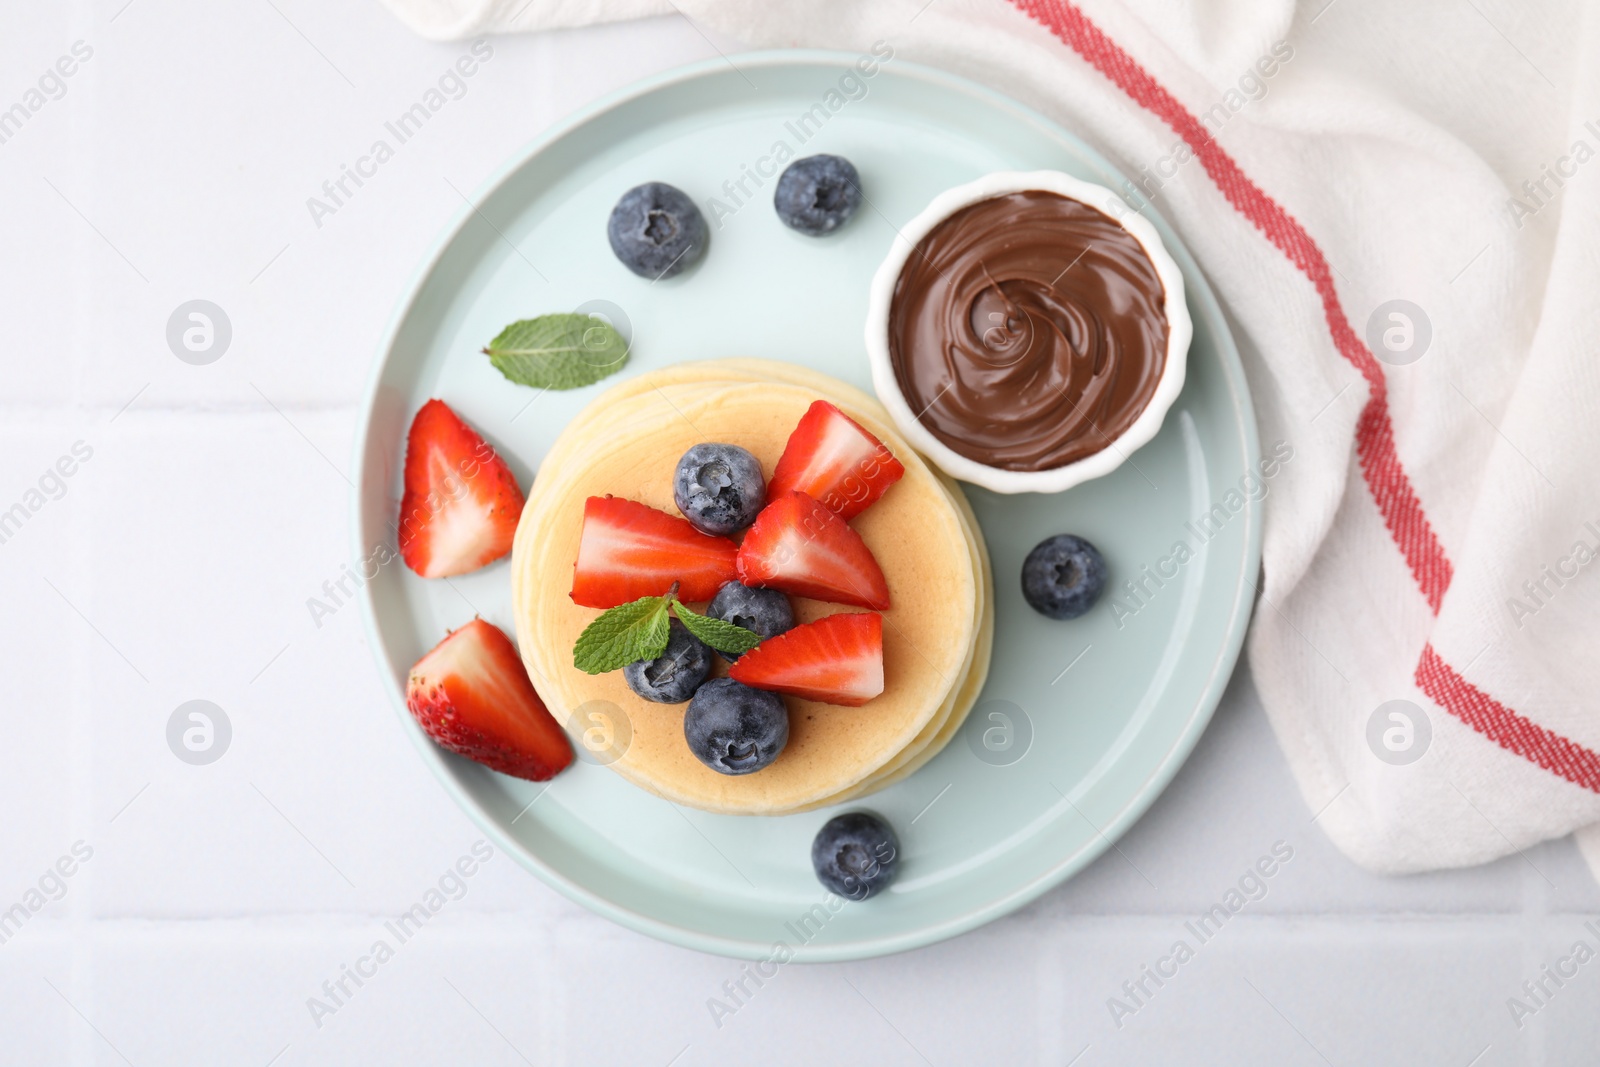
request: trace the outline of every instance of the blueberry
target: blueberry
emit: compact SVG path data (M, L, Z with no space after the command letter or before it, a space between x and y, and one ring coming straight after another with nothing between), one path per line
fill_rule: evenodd
M801 158L790 164L779 178L773 204L779 217L788 227L809 236L822 236L832 232L849 220L858 208L862 199L859 176L855 167L844 157L823 154Z
M792 628L796 623L787 595L778 590L752 588L737 581L730 581L723 585L709 605L706 614L750 630L764 639L776 636ZM730 662L739 658L739 654L720 653Z
M712 662L711 649L692 635L676 618L670 620L668 644L661 656L650 660L643 659L632 662L623 668L624 677L631 690L640 697L653 702L673 704L687 702L710 673Z
M703 255L708 239L708 231L702 214L688 196L674 186L652 181L631 189L621 197L612 211L608 225L608 236L613 252L621 262L637 275L655 280L676 275L695 263Z
M726 536L751 524L765 504L765 484L759 461L747 450L730 444L702 443L690 448L678 462L674 479L674 499L680 511L701 532L715 536Z
M826 889L849 900L862 901L878 893L892 881L896 873L899 859L899 843L892 829L880 817L868 812L851 812L831 818L817 833L812 846L812 862L817 878Z
M1069 534L1060 534L1040 542L1025 559L1021 574L1022 591L1029 605L1042 614L1054 619L1069 619L1083 615L1095 604L1105 585L1107 573L1103 558L1094 545L1082 538Z
M701 684L685 712L684 731L691 752L711 769L726 775L741 775L759 771L773 762L785 746L789 732L787 709L781 697L772 692L750 688L730 678L716 678Z

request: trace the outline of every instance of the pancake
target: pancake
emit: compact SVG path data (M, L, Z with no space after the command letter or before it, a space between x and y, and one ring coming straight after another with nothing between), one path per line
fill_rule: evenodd
M982 576L973 610L979 620L979 638L963 671L965 678L919 735L889 762L849 789L803 806L803 811L852 800L904 779L938 754L961 726L989 675L989 656L994 636L994 593L986 548L970 505L953 480L934 469L965 522L975 570ZM595 402L579 419L594 414L587 427L627 420L627 409L621 400L675 384L707 384L711 373L720 381L786 381L818 392L876 434L892 434L881 426L887 418L874 398L829 376L787 363L776 363L750 358L727 358L713 362L685 363L623 382L602 397L612 405ZM559 447L546 458L547 465L562 461L571 452ZM584 433L562 439L562 445L584 441Z
M964 722L986 679L992 643L993 621L991 576L981 532L968 503L954 481L935 470L965 522L974 566L981 578L974 612L980 620L979 635L963 681L919 735L890 762L858 784L834 796L806 804L802 811L863 796L909 776L938 753ZM608 409L615 417L606 420L607 425L626 418L626 409L616 403L659 387L685 383L707 384L712 373L720 380L759 381L785 381L807 387L831 401L874 432L892 433L880 425L888 419L875 399L845 383L800 366L755 359L731 358L722 360L681 364L620 383L600 399L614 402ZM599 400L578 417L582 420L593 411L597 419L606 418ZM566 451L552 450L545 462L553 466L565 459ZM582 435L563 439L563 444L584 439Z
M765 384L666 386L615 405L625 416L603 445L584 449L584 461L542 492L523 513L528 535L513 570L520 631L538 636L524 650L558 720L570 720L575 709L591 700L607 701L624 709L632 724L632 744L612 768L645 788L680 802L716 811L771 812L821 800L864 779L915 740L961 681L975 631L975 619L948 606L974 604L976 584L963 525L940 485L926 470L912 471L855 524L870 546L876 542L895 605L886 614L886 693L862 709L845 709L790 697L791 741L778 762L756 774L735 777L716 774L693 757L682 737L682 707L650 704L632 695L619 673L589 677L570 665L572 642L597 612L572 605L567 595L581 526L583 499L607 490L669 511L672 460L697 440L724 440L748 448L770 466L815 394L809 390ZM836 606L795 597L796 616L802 623L839 610ZM892 555L882 548L892 543L904 547Z
M826 397L870 429L888 439L894 435L885 428L886 417L874 398L844 383L796 365L754 359L734 358L715 361L681 364L619 383L584 411L572 424L573 433L565 434L545 459L546 478L535 489L543 489L553 484L548 472L562 468L571 446L582 443L595 423L625 421L627 411L615 402L662 386L687 382L707 384L713 379L749 381L774 380L801 384ZM974 613L980 618L980 628L963 685L952 694L920 734L891 761L858 784L832 796L804 805L804 810L853 799L908 777L942 749L963 723L986 679L992 642L993 620L991 578L979 528L962 493L951 480L936 471L966 523L976 569L982 574Z
M986 559L964 502L899 439L870 399L837 381L779 364L739 360L683 365L625 381L602 395L570 425L547 455L524 512L512 558L518 634L524 658L558 720L574 722L573 712L588 700L607 700L625 709L634 728L631 746L612 768L639 785L675 801L715 811L771 814L829 803L836 797L880 787L935 754L964 717L987 669L990 611ZM572 605L568 597L584 498L609 492L673 512L670 488L672 460L697 440L718 439L748 447L770 472L800 414L819 396L833 400L882 438L907 467L907 476L855 522L889 578L893 605L886 615L886 693L861 710L789 698L792 738L775 764L753 775L730 777L709 770L689 753L682 734L682 706L655 705L633 696L618 673L589 677L571 666L571 643L597 612ZM806 622L841 609L795 597L798 618ZM778 384L776 368L812 387Z

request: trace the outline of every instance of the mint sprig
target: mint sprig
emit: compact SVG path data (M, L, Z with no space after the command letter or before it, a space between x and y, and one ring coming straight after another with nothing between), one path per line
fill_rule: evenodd
M762 639L759 635L750 630L727 621L696 613L674 598L673 605L676 616L694 637L718 651L731 655L740 655L754 648Z
M541 389L570 390L597 382L620 369L628 360L629 344L612 325L598 316L573 313L556 313L518 321L504 328L482 351L489 356L492 365L511 381Z
M579 636L574 647L574 666L588 674L599 674L617 670L637 660L659 658L665 651L669 636L669 607L693 636L720 652L736 655L752 650L761 640L760 636L743 627L694 612L676 598L678 584L674 583L666 596L648 596L607 610L590 623Z
M610 609L591 622L580 635L574 647L574 665L585 673L598 674L616 670L638 659L654 659L664 652L669 638L668 597L650 596Z

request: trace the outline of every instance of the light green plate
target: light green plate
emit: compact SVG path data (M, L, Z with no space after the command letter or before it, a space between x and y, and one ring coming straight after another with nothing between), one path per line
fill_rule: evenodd
M848 960L908 949L970 930L1023 905L1083 868L1144 812L1185 759L1214 709L1240 650L1260 558L1260 505L1248 497L1259 448L1241 362L1210 288L1170 228L1148 211L1185 274L1195 330L1187 385L1159 436L1112 475L1057 496L1002 497L968 489L989 543L997 593L995 653L988 684L960 736L915 776L862 802L897 827L904 863L890 892L829 912L809 866L809 842L833 809L780 818L724 817L674 807L591 762L578 762L547 787L498 775L435 748L404 711L406 669L449 630L478 614L512 632L509 570L505 561L463 578L429 582L392 563L365 587L365 613L384 680L423 758L496 843L565 895L627 926L688 947L756 959L781 943L800 960ZM421 270L380 348L359 438L353 536L360 556L394 539L405 431L426 398L442 397L507 455L524 486L563 425L604 386L541 395L503 380L479 349L510 320L591 305L626 319L635 343L626 375L689 359L753 355L811 366L871 390L862 338L868 283L895 231L941 190L993 170L1058 169L1119 189L1121 178L1099 155L1042 116L968 81L893 59L862 77L854 55L783 51L715 60L656 77L599 103L539 140L485 187ZM676 184L703 206L714 196L727 205L702 264L683 276L651 285L614 260L604 235L611 206L624 190L650 179ZM780 141L798 154L841 153L857 165L870 203L839 233L819 241L789 232L773 213L769 156ZM1104 551L1113 579L1102 601L1084 619L1054 623L1031 612L1020 595L1019 564L1036 541L1060 531L1085 535ZM1193 554L1181 564L1172 557L1179 541Z

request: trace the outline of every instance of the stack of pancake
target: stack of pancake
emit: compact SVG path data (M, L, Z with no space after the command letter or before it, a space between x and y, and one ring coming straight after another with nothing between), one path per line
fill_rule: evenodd
M680 804L718 813L776 815L850 801L907 777L938 753L961 726L987 675L993 631L992 581L982 534L959 487L926 464L900 436L876 400L842 381L793 365L754 359L726 359L677 365L628 379L600 396L567 426L541 465L517 529L512 560L516 628L521 655L539 692L578 746L584 746L596 707L627 720L610 724L611 768L633 784ZM677 514L671 484L678 459L690 446L707 440L738 445L755 454L769 478L794 426L817 399L828 400L879 438L906 467L905 476L852 523L878 561L889 583L891 606L884 614L885 692L858 709L786 696L791 736L776 762L752 775L726 776L709 769L690 752L683 733L684 706L646 702L629 689L620 671L591 676L573 666L573 644L599 611L574 605L569 596L587 497L611 494ZM848 607L791 596L798 623L808 622Z

